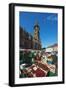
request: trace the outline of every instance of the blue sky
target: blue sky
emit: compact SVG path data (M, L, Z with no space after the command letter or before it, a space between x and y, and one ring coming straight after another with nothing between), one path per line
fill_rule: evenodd
M37 20L40 27L40 37L42 45L42 47L46 47L58 42L58 15L55 13L44 13L30 12L20 12L19 15L19 20L20 26L24 28L25 30L33 35L34 33L34 25L36 21Z

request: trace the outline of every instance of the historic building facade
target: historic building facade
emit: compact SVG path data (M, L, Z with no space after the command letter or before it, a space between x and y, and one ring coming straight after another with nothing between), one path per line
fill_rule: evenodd
M34 26L34 30L33 41L33 49L41 49L41 45L40 36L40 28L38 24L38 22L36 22Z
M20 28L20 48L23 49L34 49L38 50L41 49L41 45L40 36L40 28L38 24L39 23L35 23L34 28L34 35L33 36L21 27Z
M50 46L46 48L46 52L58 52L58 44L57 43L55 44Z

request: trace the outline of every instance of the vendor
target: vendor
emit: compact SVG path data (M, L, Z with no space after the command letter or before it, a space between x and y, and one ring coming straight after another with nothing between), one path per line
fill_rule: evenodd
M42 53L38 52L35 57L34 60L38 62L39 61L41 61L41 54Z
M43 54L41 58L42 62L43 63L47 63L47 56Z

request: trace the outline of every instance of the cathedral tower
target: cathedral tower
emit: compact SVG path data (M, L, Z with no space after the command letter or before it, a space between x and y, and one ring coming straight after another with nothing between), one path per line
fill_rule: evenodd
M40 36L40 27L37 21L36 21L34 26L34 30L33 43L33 49L41 49L41 45Z

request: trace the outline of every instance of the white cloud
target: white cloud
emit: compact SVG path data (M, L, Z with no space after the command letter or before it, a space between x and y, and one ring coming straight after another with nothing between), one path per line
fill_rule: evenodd
M57 21L57 16L53 15L51 15L47 17L47 20L56 21Z

